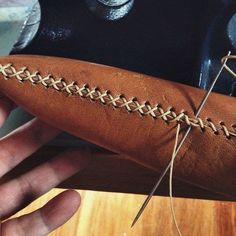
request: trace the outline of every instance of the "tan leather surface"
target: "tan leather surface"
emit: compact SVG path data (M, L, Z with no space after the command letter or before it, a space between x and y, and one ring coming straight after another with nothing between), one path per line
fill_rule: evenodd
M142 116L136 112L128 113L125 108L115 108L111 105L104 105L100 102L77 96L68 96L51 88L46 89L41 85L32 85L29 81L20 83L14 77L6 81L0 73L0 90L21 106L31 113L52 125L112 151L129 155L132 160L154 169L161 170L165 167L171 158L176 130L176 122L168 124L161 119L154 119L149 116ZM66 82L77 81L78 85L88 84L90 88L98 87L102 91L109 90L114 96L122 94L131 99L135 96L140 103L148 101L151 105L160 104L166 110L173 106L177 114L184 110L190 117L194 117L194 113L205 93L201 90L180 84L162 80L139 74L115 68L103 66L85 62L67 59L35 56L11 56L0 58L0 64L4 65L10 62L17 70L26 65L30 72L39 71L42 76L50 74L55 78L63 77ZM236 137L226 138L224 134L215 135L211 129L207 129L203 132L200 127L193 128L178 157L175 164L175 175L187 181L218 192L236 196ZM236 99L212 93L200 115L202 119L210 118L216 125L223 120L227 128L236 123Z

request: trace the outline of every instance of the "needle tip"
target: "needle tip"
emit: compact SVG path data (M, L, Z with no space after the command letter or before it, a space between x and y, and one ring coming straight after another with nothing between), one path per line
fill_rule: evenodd
M133 221L131 225L131 228L134 226L138 219L137 220L137 216Z

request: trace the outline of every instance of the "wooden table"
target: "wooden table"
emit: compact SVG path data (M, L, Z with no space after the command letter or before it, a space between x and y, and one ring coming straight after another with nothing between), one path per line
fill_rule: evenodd
M53 236L101 236L151 236L162 235L167 236L177 235L172 219L169 204L167 179L164 181L157 193L163 196L155 196L134 228L130 228L133 219L144 199L146 195L140 195L149 191L159 174L153 171L148 170L127 160L108 152L106 155L102 154L98 154L88 168L62 184L61 188L68 188L87 189L80 191L82 198L82 204L80 209L76 215L66 224L50 235ZM175 206L177 218L183 235L204 236L231 236L236 235L236 202L231 199L185 183L178 181L174 181L174 195L182 198L175 198ZM44 148L17 168L1 181L6 181L17 176L38 164L46 160L62 150L49 148ZM24 214L37 209L62 190L55 189L50 192L19 213L18 215Z
M145 197L144 195L127 194L89 191L80 191L82 198L81 208L68 223L50 234L50 236L139 236L171 236L177 235L171 216L168 197L161 197L155 196L146 210L134 228L130 228L131 223L140 205ZM232 202L222 202L216 201L176 198L175 203L176 215L183 235L202 236L231 236L236 235L236 204ZM25 214L38 208L43 205L50 199L63 190L59 189L54 189L21 212L17 215Z

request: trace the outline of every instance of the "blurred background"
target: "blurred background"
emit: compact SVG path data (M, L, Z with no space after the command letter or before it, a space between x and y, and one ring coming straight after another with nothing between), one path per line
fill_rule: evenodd
M22 31L24 23L29 15L31 14L32 9L33 5L38 1L36 0L0 0L0 46L1 44L0 51L0 55L8 55L11 51L13 47L13 46L17 41Z

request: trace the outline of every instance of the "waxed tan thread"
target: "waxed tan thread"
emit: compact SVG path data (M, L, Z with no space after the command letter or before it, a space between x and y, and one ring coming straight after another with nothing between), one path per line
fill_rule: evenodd
M227 61L231 60L235 60L236 59L236 55L229 55L227 56L226 56L221 59L221 63L223 64L227 59ZM235 79L236 77L236 73L226 64L225 63L224 67Z
M180 132L180 123L178 123L177 126L176 134L175 138L174 147L172 152L171 163L169 175L169 193L170 199L169 197L170 203L170 207L172 215L173 220L179 236L182 236L182 234L176 218L175 210L174 205L174 201L172 193L173 191L172 192L173 182L172 184L173 178L173 174L174 164L175 158L177 154L176 153L178 145L179 136Z
M236 128L232 126L232 131L228 128L222 123L216 125L212 121L206 120L199 118L192 118L187 115L183 112L178 114L172 109L165 110L159 105L152 105L147 102L142 104L135 98L131 99L127 99L124 95L120 95L115 97L108 91L102 91L98 88L91 89L87 84L80 86L75 82L68 84L64 79L60 78L55 79L52 75L47 75L46 77L42 77L40 73L36 71L32 73L25 67L18 70L11 64L1 65L0 63L0 72L3 76L5 80L16 78L20 82L30 81L34 85L40 84L47 88L52 88L60 92L64 92L68 95L78 95L84 98L88 98L92 100L97 100L104 104L108 105L110 104L116 108L125 108L129 112L137 112L141 115L147 116L148 115L154 118L159 118L166 122L181 122L186 124L189 126L198 127L203 130L206 128L210 128L214 133L218 134L222 133L228 138L232 137L236 137Z

